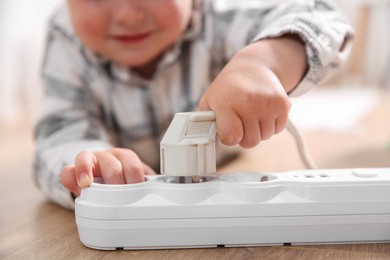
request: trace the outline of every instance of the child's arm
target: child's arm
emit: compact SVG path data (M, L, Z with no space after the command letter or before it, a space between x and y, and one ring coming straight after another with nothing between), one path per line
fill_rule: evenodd
M310 1L292 0L279 3L263 3L243 2L238 5L234 2L225 2L226 8L212 8L213 20L209 23L215 25L210 34L214 36L212 48L212 57L219 66L225 59L229 61L206 91L200 102L199 107L203 110L210 109L216 112L218 133L223 143L230 145L239 144L244 147L251 147L277 133L283 129L287 122L290 105L288 96L296 96L304 93L313 87L320 84L339 69L341 64L345 61L350 49L354 31L343 15L331 1L314 0Z
M278 38L266 39L253 43L239 51L230 61L207 90L201 100L199 105L201 110L209 109L214 111L216 115L218 134L222 142L227 145L234 145L239 144L244 147L252 147L258 144L261 140L265 140L284 129L287 122L290 103L287 94L297 85L304 75L307 69L307 61L304 44L295 35L285 35Z
M79 182L81 187L89 186L95 176L103 177L107 183L117 183L122 181L137 182L144 179L140 175L154 173L151 169L142 163L138 157L129 149L114 149L116 143L111 134L111 127L106 123L110 115L103 108L105 93L92 89L90 78L90 67L95 65L88 63L81 52L81 46L74 37L62 27L54 26L50 27L45 58L42 70L44 85L44 93L39 118L36 123L35 134L36 148L34 162L34 176L36 184L43 193L51 200L66 208L73 208L75 204L70 192L79 195ZM128 175L130 167L141 170L135 172L132 177ZM89 177L81 177L83 172ZM124 177L117 176L120 172Z

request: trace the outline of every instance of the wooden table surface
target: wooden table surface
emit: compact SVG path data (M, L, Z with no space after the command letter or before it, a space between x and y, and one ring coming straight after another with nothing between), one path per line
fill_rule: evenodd
M390 243L341 245L324 245L280 246L233 248L190 249L159 250L119 251L101 251L87 248L80 243L75 223L74 212L63 209L47 201L35 187L31 175L33 144L29 127L1 128L0 139L0 259L155 259L251 259L255 258L272 259L390 259ZM319 167L324 168L385 167L390 167L390 99L385 99L368 115L352 133L344 133L314 132L306 133L306 139L313 157ZM230 171L250 171L275 172L288 170L303 169L294 141L288 132L284 132L252 149L244 151L242 156L219 170L223 172Z

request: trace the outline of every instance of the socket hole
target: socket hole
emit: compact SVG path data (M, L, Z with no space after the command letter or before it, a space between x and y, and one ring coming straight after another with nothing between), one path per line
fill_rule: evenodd
M208 182L213 180L217 178L216 177L208 176L169 176L165 175L157 178L156 181L162 183L182 184L194 184Z
M269 177L267 176L263 176L260 178L260 182L264 182L269 181Z
M222 181L235 182L239 182L244 183L244 182L248 183L249 182L251 183L268 182L276 179L276 176L268 175L260 173L242 172L244 173L234 173L221 175L220 178Z

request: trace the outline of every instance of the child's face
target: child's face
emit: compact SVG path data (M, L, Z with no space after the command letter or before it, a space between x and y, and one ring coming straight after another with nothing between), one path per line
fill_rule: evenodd
M192 0L68 0L69 9L71 14L72 21L77 34L85 45L93 51L98 53L107 58L131 67L140 67L151 61L158 56L177 39L186 28L190 20L192 8Z

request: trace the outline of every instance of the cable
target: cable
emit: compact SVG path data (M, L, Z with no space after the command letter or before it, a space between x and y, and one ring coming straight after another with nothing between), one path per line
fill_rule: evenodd
M298 151L305 166L309 169L316 169L318 168L309 153L307 144L303 135L293 123L292 123L289 119L286 127L287 129L291 134L294 138L297 145Z

